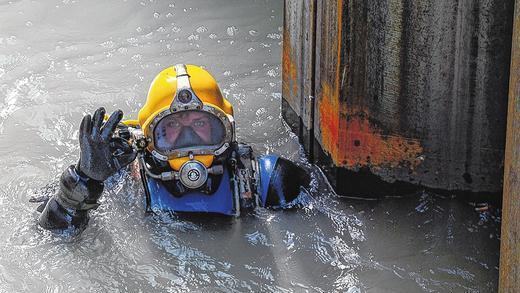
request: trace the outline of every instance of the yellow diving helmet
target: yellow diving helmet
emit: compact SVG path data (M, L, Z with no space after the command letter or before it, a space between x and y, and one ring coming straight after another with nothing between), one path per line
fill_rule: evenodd
M148 142L147 148L154 157L163 161L167 161L173 170L179 171L184 164L192 160L196 160L208 168L212 165L214 157L224 153L235 140L235 128L232 105L223 97L216 81L209 72L199 66L179 64L165 69L156 76L150 87L145 105L140 110L138 116L138 122Z

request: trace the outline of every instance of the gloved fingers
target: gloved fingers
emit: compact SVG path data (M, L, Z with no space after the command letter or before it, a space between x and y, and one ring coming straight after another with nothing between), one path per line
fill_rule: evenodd
M122 168L126 166L135 160L137 153L134 149L130 153L126 153L117 157L114 157L114 160L118 162L118 165Z
M109 139L113 134L113 133L117 127L123 116L123 112L120 110L115 110L111 115L103 127L101 134L102 138L107 139Z
M123 167L129 164L135 159L137 155L137 151L125 140L121 138L113 138L110 143L110 145L113 157L115 167L118 169Z
M114 155L119 154L125 153L129 153L133 151L133 147L124 139L119 137L115 137L110 140L110 147L111 151Z
M114 138L110 140L110 148L111 152L113 155L117 155L117 153L121 153L125 151L122 150L124 147L123 143L118 139L120 138Z
M85 137L90 135L91 133L91 118L90 114L88 114L84 116L81 122L79 134L79 137L80 141L84 139Z
M93 115L92 122L92 130L91 135L94 137L100 134L101 129L101 125L102 125L105 113L106 112L104 108L102 107L101 107L97 109Z

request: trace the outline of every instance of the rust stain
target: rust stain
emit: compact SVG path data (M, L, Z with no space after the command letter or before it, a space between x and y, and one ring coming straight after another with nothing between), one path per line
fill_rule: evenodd
M333 161L337 164L339 157L338 149L340 125L339 113L340 101L339 103L340 85L340 74L341 48L342 41L341 37L342 33L342 12L343 8L342 1L337 1L337 23L337 35L330 47L331 49L335 47L336 56L336 60L333 85L332 87L326 79L322 79L321 86L321 96L319 104L321 141L323 149L331 155Z
M293 55L290 39L290 34L288 30L287 26L284 26L283 34L282 55L282 61L283 73L282 80L283 78L282 87L282 94L286 100L289 99L293 102L294 101L293 97L297 92L297 81L296 83L297 75L297 68L293 59Z
M322 82L322 99L319 105L322 147L329 153L335 165L349 168L364 167L396 167L400 165L405 165L413 169L422 162L421 154L424 152L419 139L407 138L397 135L386 135L376 126L369 121L370 114L365 109L348 109L345 104L340 104L338 99L331 92L330 87L327 82Z
M338 156L338 151L339 125L339 101L336 93L331 93L331 86L324 80L321 85L322 91L319 105L321 138L322 146L331 156L334 162L337 162Z
M338 163L349 168L364 166L373 167L396 167L400 165L405 165L412 169L422 162L421 157L423 150L421 143L418 139L407 138L397 135L384 135L381 130L371 123L368 119L369 115L366 111L359 109L348 109L351 114L347 114L346 118L341 118L345 123L339 127L345 131L341 131L343 143L340 144L340 153L343 159Z
M422 162L421 156L423 149L418 139L408 138L397 135L384 135L381 129L369 121L370 113L362 106L353 106L349 109L344 98L340 100L341 88L341 72L342 26L343 1L338 1L337 10L337 36L329 48L335 48L336 58L335 70L332 83L324 79L321 82L321 94L319 106L321 139L323 149L329 153L335 165L349 168L366 167L376 168L381 167L395 167L401 165L405 165L412 169ZM354 101L362 101L362 99L354 99ZM348 95L349 93L344 91L343 94Z

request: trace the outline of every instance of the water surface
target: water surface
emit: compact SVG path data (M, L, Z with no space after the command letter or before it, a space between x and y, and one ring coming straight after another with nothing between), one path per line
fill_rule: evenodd
M144 101L151 80L162 69L177 63L203 64L217 78L224 93L235 107L239 141L251 143L258 154L276 153L305 164L305 159L296 138L281 120L281 56L283 1L234 1L30 1L17 1L0 1L0 163L2 170L0 181L0 292L371 292L488 292L496 290L498 274L499 225L493 215L476 213L472 206L461 201L426 193L377 201L355 201L334 196L315 167L312 194L303 198L303 208L291 211L257 210L254 215L240 218L181 218L169 215L144 216L141 182L125 171L110 179L100 207L93 213L89 227L77 238L53 234L38 227L36 205L27 201L50 182L55 182L64 168L78 160L78 126L83 115L103 105L109 112L120 107L128 118L135 118Z

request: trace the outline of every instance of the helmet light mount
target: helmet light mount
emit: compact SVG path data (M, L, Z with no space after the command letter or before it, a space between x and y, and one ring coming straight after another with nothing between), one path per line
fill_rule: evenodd
M171 111L174 112L185 110L199 110L203 107L203 103L192 90L191 85L189 79L190 77L187 71L186 65L182 64L175 65L177 83L177 89L174 97L172 102L170 106Z
M192 97L191 93L187 90L181 90L177 95L177 100L178 98L180 102L185 104L190 102L192 98Z

